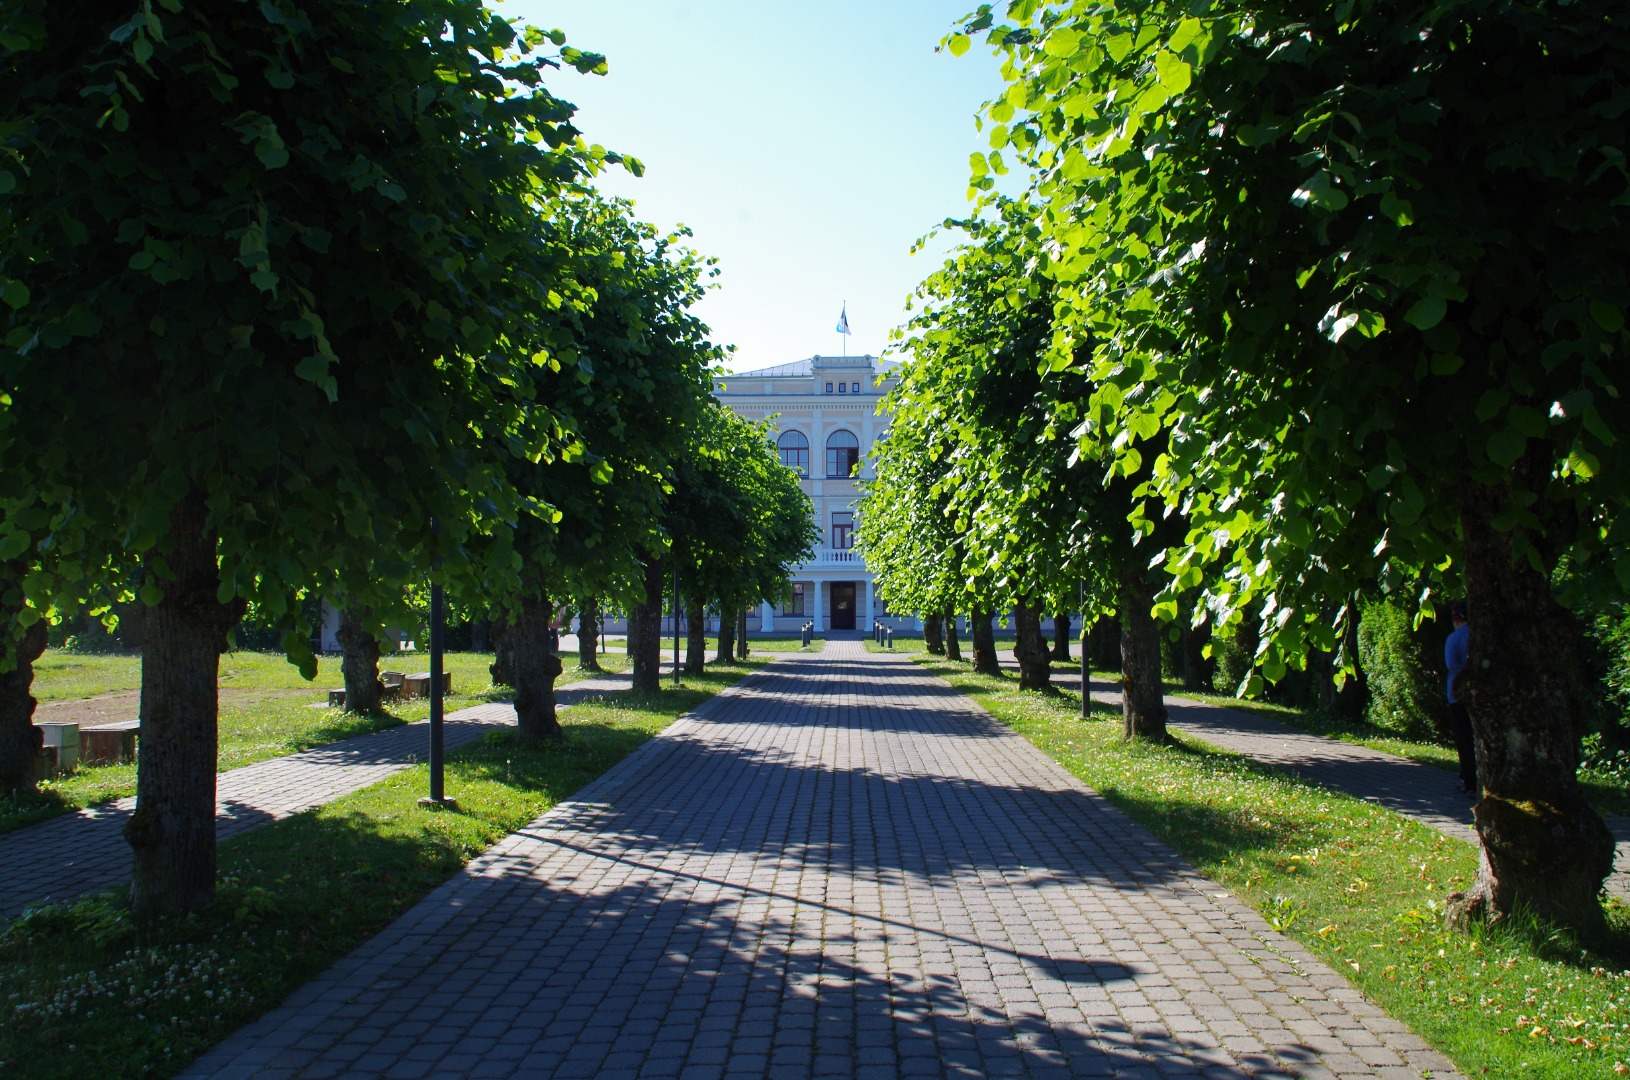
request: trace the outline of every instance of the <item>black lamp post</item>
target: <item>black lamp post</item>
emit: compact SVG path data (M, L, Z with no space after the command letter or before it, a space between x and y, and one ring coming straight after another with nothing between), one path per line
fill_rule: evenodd
M430 618L430 653L431 669L429 681L430 707L429 734L429 795L419 800L420 805L432 808L455 808L456 802L445 795L444 772L444 680L443 663L444 597L443 586L434 580L431 587ZM439 538L440 529L439 520L432 520L432 535ZM438 572L441 567L441 560L437 554L432 565Z
M1090 634L1089 623L1085 615L1084 580L1079 583L1078 600L1080 607L1081 629L1081 649L1080 664L1082 689L1081 694L1081 719L1088 719L1090 704L1090 677L1089 654Z
M673 601L673 650L674 654L673 679L675 686L680 685L680 621L679 565L676 558L674 568Z

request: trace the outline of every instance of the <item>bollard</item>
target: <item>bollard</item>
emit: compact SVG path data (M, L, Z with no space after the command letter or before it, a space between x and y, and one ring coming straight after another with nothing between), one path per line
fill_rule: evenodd
M886 648L892 652L893 644L894 629L891 627L886 629Z

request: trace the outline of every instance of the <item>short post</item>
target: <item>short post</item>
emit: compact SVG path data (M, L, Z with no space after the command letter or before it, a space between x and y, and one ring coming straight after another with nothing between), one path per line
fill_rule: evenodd
M891 627L886 629L886 648L892 652L893 644L894 629Z

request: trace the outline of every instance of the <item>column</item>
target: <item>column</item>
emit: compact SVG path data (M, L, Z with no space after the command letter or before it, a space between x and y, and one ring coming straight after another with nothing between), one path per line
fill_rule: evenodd
M872 578L868 575L864 580L864 605L861 610L863 617L859 622L859 628L864 632L870 632L874 621L873 610L873 595L874 583Z
M809 584L812 597L812 609L811 618L813 622L813 632L818 633L825 633L825 628L822 607L821 587L823 583L819 581L814 581Z
M775 629L774 622L774 608L770 603L766 602L761 604L761 622L760 633L767 634L773 633Z

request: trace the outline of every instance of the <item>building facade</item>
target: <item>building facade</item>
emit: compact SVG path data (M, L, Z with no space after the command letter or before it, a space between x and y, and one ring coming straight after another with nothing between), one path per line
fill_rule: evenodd
M818 355L800 361L715 377L715 398L748 421L769 421L783 463L800 472L802 489L810 496L820 537L814 556L793 571L790 595L781 603L761 605L759 632L793 634L812 621L816 632L870 630L874 621L900 622L878 602L872 576L854 545L854 529L861 511L859 481L870 477L869 457L878 439L885 436L890 420L880 407L882 397L895 384L894 365L871 356L835 357Z

